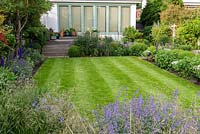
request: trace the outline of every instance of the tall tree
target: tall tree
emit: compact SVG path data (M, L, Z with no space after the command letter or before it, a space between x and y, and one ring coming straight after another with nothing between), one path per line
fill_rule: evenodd
M4 10L4 15L5 13L8 19L7 22L11 24L14 28L16 37L16 42L18 46L20 43L20 41L21 33L24 28L27 24L28 20L32 18L32 16L37 15L39 16L38 20L40 17L40 15L46 12L51 9L51 4L49 1L45 0L1 0L0 7L0 8Z
M163 0L150 0L146 2L148 3L147 4L146 6L143 10L141 16L141 21L144 26L151 26L155 23L153 22L156 22L160 21L160 15L161 11L162 11L167 8L167 4L166 6L164 2L163 1Z

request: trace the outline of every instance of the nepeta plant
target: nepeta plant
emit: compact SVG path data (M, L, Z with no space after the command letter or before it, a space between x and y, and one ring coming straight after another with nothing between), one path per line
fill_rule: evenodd
M97 122L100 133L107 133L111 134L120 133L127 134L125 133L136 134L140 134L144 133L145 134L149 133L153 134L174 133L186 134L190 133L191 134L200 132L200 115L199 113L200 107L197 107L196 105L189 109L183 109L177 104L178 91L176 90L173 94L173 101L163 102L162 98L158 99L154 98L153 96L144 98L141 94L138 98L135 94L130 101L125 100L123 101L117 100L113 103L111 103L103 108L103 113L95 111L96 120Z

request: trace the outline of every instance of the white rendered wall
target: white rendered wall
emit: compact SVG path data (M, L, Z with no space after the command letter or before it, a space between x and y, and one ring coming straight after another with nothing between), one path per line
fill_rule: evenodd
M59 32L58 27L58 8L57 4L53 4L53 5L51 10L47 12L47 14L42 15L41 20L42 24L46 26L47 28L51 28L55 31L53 32Z
M136 4L132 4L134 5L131 5L130 10L131 14L130 12L130 16L131 18L130 19L131 23L130 21L130 26L134 26L136 29Z

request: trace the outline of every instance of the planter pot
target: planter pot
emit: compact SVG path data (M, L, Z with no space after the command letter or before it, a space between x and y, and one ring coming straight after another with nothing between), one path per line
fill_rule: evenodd
M77 35L76 32L71 32L72 37L73 36L76 36Z
M59 39L60 38L60 34L58 33L56 33L56 39Z
M60 37L64 37L64 32L60 32Z
M70 36L70 33L69 32L65 32L64 35L66 36Z

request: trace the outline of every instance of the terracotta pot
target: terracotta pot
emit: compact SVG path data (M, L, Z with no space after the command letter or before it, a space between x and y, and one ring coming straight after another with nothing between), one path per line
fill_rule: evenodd
M64 32L60 32L60 37L64 37Z
M76 36L76 32L71 32L72 37L73 36Z

